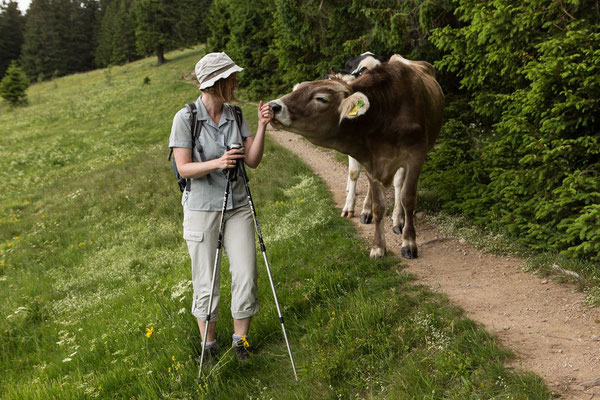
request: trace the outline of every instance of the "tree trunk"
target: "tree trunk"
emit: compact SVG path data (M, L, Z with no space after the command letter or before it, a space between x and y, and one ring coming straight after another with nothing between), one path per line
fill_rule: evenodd
M156 56L157 54L157 66L161 66L163 64L167 62L167 60L164 56L164 48L161 46L160 45L157 49Z

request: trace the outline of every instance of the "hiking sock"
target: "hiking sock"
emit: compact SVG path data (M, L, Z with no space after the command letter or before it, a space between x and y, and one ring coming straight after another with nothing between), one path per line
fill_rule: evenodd
M236 344L240 339L245 338L247 341L248 337L247 335L239 335L233 334L232 336L233 344Z

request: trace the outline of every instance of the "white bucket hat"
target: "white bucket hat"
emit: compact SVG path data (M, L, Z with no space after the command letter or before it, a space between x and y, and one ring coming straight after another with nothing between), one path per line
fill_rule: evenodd
M213 86L216 81L220 79L224 79L228 77L233 73L242 71L243 69L235 64L229 56L223 52L218 53L210 53L204 56L195 66L195 72L200 85L200 90Z

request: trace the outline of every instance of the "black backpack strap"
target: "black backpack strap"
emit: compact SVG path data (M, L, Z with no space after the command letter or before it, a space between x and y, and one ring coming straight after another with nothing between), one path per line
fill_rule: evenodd
M198 125L196 104L194 103L188 103L190 104L186 104L186 108L190 114L191 115L191 119L190 123L191 123L192 145L192 151L194 147L196 140L198 136L197 125Z
M232 105L233 108L236 121L236 122L241 133L243 121L243 116L241 107L240 107L236 105Z
M197 108L195 103L190 103L185 105L189 113L190 111L191 119L192 148L192 153L193 155L193 150L197 143L197 140L201 133L202 127L202 121L198 121L197 114ZM206 162L202 146L198 144L198 150L200 157L200 162ZM191 180L187 178L186 183L185 190L189 191L191 188ZM207 174L206 177L209 184L212 184L212 180L210 174Z
M197 125L197 109L195 103L189 103L185 106L190 115L190 120L191 128L190 130L192 138L191 148L192 156L193 158L193 152L197 136L196 131ZM191 187L191 179L185 179L185 191L190 191Z
M172 167L175 175L178 180L178 184L181 191L189 190L189 180L185 179L180 175L177 167L176 162L173 156L173 148L170 148L170 152L168 158L169 161L171 161ZM191 120L192 127L191 131L193 132L195 127L195 120L196 122L195 113L196 115L195 105L190 106L190 104L186 104L186 108L192 116L192 122ZM192 151L193 153L194 142L192 140Z

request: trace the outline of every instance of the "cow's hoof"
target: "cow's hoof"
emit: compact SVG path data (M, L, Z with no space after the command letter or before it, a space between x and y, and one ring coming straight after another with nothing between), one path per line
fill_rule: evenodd
M374 259L383 257L385 254L385 248L377 247L375 247L371 249L370 254L370 258Z
M364 224L370 224L372 221L372 214L361 214L361 223Z
M400 225L398 225L393 227L393 232L396 234L402 234L402 226Z
M403 257L409 259L413 259L417 258L418 254L417 247L415 246L407 246L401 248L401 253Z
M344 209L342 212L341 217L344 218L353 218L354 214L354 212L352 211L348 211Z

